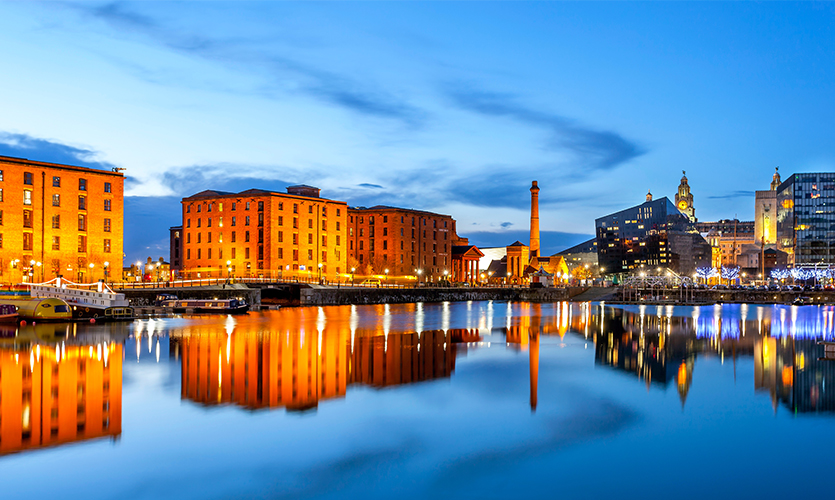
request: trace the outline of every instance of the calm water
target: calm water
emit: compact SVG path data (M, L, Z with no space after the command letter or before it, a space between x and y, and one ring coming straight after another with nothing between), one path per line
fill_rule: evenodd
M612 307L599 304L519 304L477 302L463 303L285 309L239 317L174 318L120 325L39 325L20 328L0 328L0 498L228 498L461 497L676 498L735 497L786 498L831 496L835 419L835 361L827 361L815 340L834 337L833 308L768 306L666 307Z

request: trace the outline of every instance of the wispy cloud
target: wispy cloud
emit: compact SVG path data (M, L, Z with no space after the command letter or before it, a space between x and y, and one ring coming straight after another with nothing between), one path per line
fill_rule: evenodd
M86 17L100 21L121 32L128 31L176 52L260 75L264 81L260 88L251 92L275 99L288 92L297 91L325 103L369 117L396 120L410 127L419 127L425 119L425 112L402 99L370 84L300 62L277 52L255 38L217 38L185 32L171 27L154 18L135 11L120 2L101 4L70 4Z
M707 196L708 199L727 199L743 197L751 197L755 196L755 192L746 190L738 190L736 191L722 195L717 195Z
M35 137L25 134L16 133L0 132L0 155L18 157L47 162L110 170L116 165L98 160L100 153L90 148L71 146L57 141Z
M383 186L377 184L367 183L360 183L362 184L358 184L358 187L374 189L383 189Z
M460 108L487 116L506 118L532 126L546 129L550 135L545 147L554 150L561 150L571 152L583 167L596 170L607 170L615 168L645 153L646 149L616 132L596 129L582 125L571 119L551 113L536 110L519 103L514 95L479 90L467 85L456 84L445 86L444 93L452 103Z

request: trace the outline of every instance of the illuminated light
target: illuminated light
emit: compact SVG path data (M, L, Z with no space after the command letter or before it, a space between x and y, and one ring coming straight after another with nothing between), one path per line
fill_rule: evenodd
M782 382L784 386L793 386L793 372L792 367L784 366L782 370Z
M36 348L36 358L39 363L40 361L40 345L37 345Z

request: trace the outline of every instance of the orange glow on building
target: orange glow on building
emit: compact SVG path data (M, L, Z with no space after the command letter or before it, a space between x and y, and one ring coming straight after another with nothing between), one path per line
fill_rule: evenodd
M120 344L111 343L92 346L34 346L27 350L0 349L0 455L104 437L116 438L121 435L122 413L122 367L123 349Z
M123 193L124 177L122 173L0 156L0 282L11 283L49 280L60 275L77 282L92 282L105 277L105 263L108 264L108 277L121 277L123 250Z
M334 279L347 272L347 203L319 197L319 189L307 186L287 187L288 194L256 189L235 193L204 191L182 200L183 225L181 231L182 272L188 278L224 278L228 276L250 277L285 278L293 277L318 278L320 271L323 278Z

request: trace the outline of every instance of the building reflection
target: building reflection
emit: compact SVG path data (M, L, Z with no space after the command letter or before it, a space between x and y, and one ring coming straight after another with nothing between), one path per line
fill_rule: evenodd
M391 318L386 307L380 305L380 321L359 325L355 306L329 308L327 318L321 308L287 308L273 315L268 324L249 317L229 318L226 324L209 323L170 330L171 353L182 358L182 397L205 405L234 404L248 409L273 408L301 411L316 408L320 401L345 396L348 386L360 384L379 388L450 377L455 367L456 356L466 351L466 343L477 342L481 339L477 329L454 329L399 333L391 332Z
M0 339L0 455L107 437L115 439L121 435L122 415L122 374L123 346L106 330L64 323L17 326L4 325Z
M594 342L596 363L629 373L646 383L648 388L654 385L666 387L675 383L683 406L693 381L695 362L698 357L710 357L733 363L734 369L740 356L753 357L754 365L755 391L768 393L775 411L780 403L793 412L835 412L835 393L824 390L835 382L835 360L826 359L823 347L818 340L831 340L835 333L832 308L764 307L747 306L688 308L689 316L675 315L673 306L641 306L623 309L584 304L572 319L571 330Z

